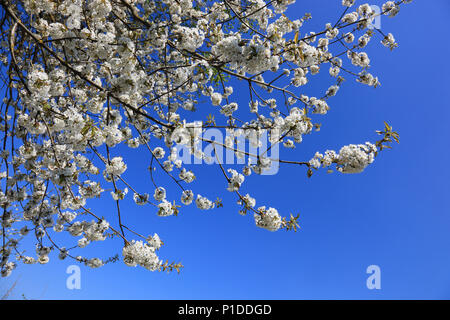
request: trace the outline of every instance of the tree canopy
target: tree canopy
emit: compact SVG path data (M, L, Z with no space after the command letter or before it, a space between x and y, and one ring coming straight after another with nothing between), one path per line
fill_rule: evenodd
M291 166L290 171L304 168L308 177L321 168L346 173L360 173L386 148L400 137L388 123L378 132L378 141L344 145L340 150L323 150L305 159L286 160L279 155L278 148L291 149L299 147L304 137L320 129L319 119L328 113L331 98L336 95L344 80L351 79L375 88L381 85L377 77L369 72L370 60L366 47L374 41L391 50L397 47L394 36L374 26L373 21L381 15L392 17L397 15L402 5L411 1L387 1L378 12L368 4L356 5L354 0L342 0L342 11L320 30L306 33L310 13L293 19L288 7L296 0L22 0L1 0L0 30L3 91L0 119L2 138L0 184L1 226L1 274L8 277L19 262L47 264L53 250L62 259L70 258L93 268L121 259L129 266L141 266L152 271L180 271L182 264L160 259L158 251L163 244L158 234L140 235L124 222L127 213L121 210L121 201L130 196L137 205L145 205L162 219L183 213L184 206L194 205L203 211L224 205L221 199L208 199L188 186L196 179L195 170L202 170L203 165L214 163L224 176L224 192L234 192L242 215L251 215L257 227L273 231L282 229L297 231L299 215L282 215L274 208L260 204L241 186L253 175L274 175L280 165ZM143 160L148 161L151 190L136 190L123 174L132 169L121 151L125 148L142 148ZM113 238L122 239L121 257L87 257L78 254L79 250L94 242ZM303 89L310 79L320 73L327 75L332 81L319 97L311 96ZM93 198L114 201L118 210L113 214L103 217L89 209L88 200ZM178 199L168 199L165 186L157 180L164 175L179 191ZM35 245L36 255L32 255L20 244L30 238ZM240 166L230 166L223 152L230 152ZM67 233L74 241L59 242L58 233ZM237 103L237 96L248 96L248 104ZM215 131L215 140L205 133Z

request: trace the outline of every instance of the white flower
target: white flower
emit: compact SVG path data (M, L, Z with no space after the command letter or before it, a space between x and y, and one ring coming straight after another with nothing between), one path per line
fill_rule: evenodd
M181 197L181 202L186 205L187 205L191 204L194 198L194 195L192 191L190 190L184 190Z
M90 267L91 268L98 268L104 265L103 261L98 258L93 258L88 260L87 259L86 265Z
M202 196L198 194L196 200L196 204L199 209L204 210L208 210L214 208L215 204L211 201L205 197Z
M172 204L166 200L162 200L162 202L158 204L158 208L157 215L163 217L173 215L173 211Z
M214 92L211 96L211 100L213 105L216 106L220 105L222 100L222 95L220 93L216 92Z
M228 186L227 190L231 192L236 191L238 191L240 187L244 180L244 176L233 169L228 169L228 172L231 173L231 177L229 179Z
M260 214L254 214L255 224L259 227L266 229L270 231L276 231L280 228L282 224L282 220L280 215L279 215L277 210L273 208L268 208L266 211L265 207L261 207L257 210L262 213Z
M395 39L392 33L388 33L383 39L381 42L384 46L390 48L394 48L396 46Z
M111 191L112 198L116 201L119 200L123 200L128 192L128 188L123 189L125 190L118 189L115 191Z
M158 270L161 266L161 262L158 257L155 253L155 249L154 247L144 243L141 241L134 241L134 240L124 247L122 251L123 258L125 263L129 266L135 266L139 265L149 270L154 271Z
M150 194L142 194L134 193L133 198L133 199L137 205L144 205L148 203L149 195Z
M160 147L156 147L153 151L154 156L158 159L162 159L164 157L165 153L164 149L163 149Z
M181 26L182 27L178 27L175 31L176 35L177 33L179 37L178 47L182 50L185 49L190 51L194 51L198 48L202 46L205 37L203 32L197 28L192 28Z
M338 170L343 173L359 173L363 171L366 167L374 161L375 153L377 149L376 146L370 143L366 143L365 145L352 145L345 146L340 149L339 154L337 158L338 164Z
M115 157L111 159L110 163L106 165L106 172L111 175L114 175L119 176L125 172L127 168L127 166L123 161L122 157Z
M238 108L238 107L237 103L232 102L232 103L222 106L222 107L219 112L228 117L228 116L232 116L232 115Z
M166 190L162 187L157 187L154 192L154 196L155 200L160 201L164 200L166 197Z
M348 7L350 7L354 5L355 1L356 0L342 0L342 5Z
M256 202L255 198L253 198L248 194L245 195L245 196L239 199L238 204L242 205L244 206L243 210L241 210L240 209L239 214L244 215L247 213L247 210L252 208L255 206Z
M192 171L188 171L184 168L183 168L179 175L179 178L183 180L187 183L191 183L195 178L195 176Z
M157 250L160 248L163 243L160 239L160 237L156 233L152 236L148 237L147 241L149 245Z
M90 242L85 238L80 238L82 239L79 239L77 243L78 247L83 248L87 246Z
M106 239L106 237L104 233L109 229L109 223L105 220L101 220L98 222L93 221L86 227L85 228L85 237L90 241L102 241Z

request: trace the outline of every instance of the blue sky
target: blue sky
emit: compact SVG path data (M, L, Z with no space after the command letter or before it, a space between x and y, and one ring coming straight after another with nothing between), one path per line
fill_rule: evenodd
M447 0L416 1L404 7L395 19L382 18L382 31L393 33L400 47L392 52L378 44L380 38L370 44L371 72L379 76L382 86L376 89L359 84L349 77L336 96L330 100L331 110L322 120L322 131L304 137L304 142L292 153L283 153L288 159L309 160L316 152L331 148L338 149L343 145L377 140L375 130L382 129L385 119L400 133L400 144L380 155L374 164L358 175L318 172L308 179L303 168L283 166L276 176L251 176L243 186L243 193L250 192L257 200L257 205L274 206L281 214L300 213L301 230L297 233L281 231L273 233L255 227L252 218L238 215L234 195L224 193L225 183L217 167L193 168L202 184L197 184L195 190L213 199L217 196L223 197L225 207L211 211L199 211L194 206L186 207L179 217L158 218L151 207L138 207L124 201L123 210L126 224L145 234L157 232L166 244L160 251L160 257L182 262L185 266L181 274L152 273L140 268L130 268L121 263L110 264L100 269L82 268L82 290L67 290L65 269L73 262L54 259L47 265L19 266L10 278L1 280L0 289L18 280L12 297L20 298L21 294L34 299L450 299L450 293L450 192L449 143L450 66L447 62L450 52L447 31L443 27L450 17L450 4ZM299 17L311 11L313 18L302 31L319 31L327 21L335 22L341 12L340 1L328 0L319 1L302 0L290 8L289 17ZM151 181L141 173L149 163L138 152L129 152L128 178L142 190L153 191ZM381 269L381 290L366 289L366 267L377 264ZM119 252L120 242L101 243L79 252L88 255L100 252L104 256ZM104 201L89 204L98 214L107 216L114 214L114 202ZM311 83L311 89L328 87L328 82ZM168 189L169 198L179 198L178 189Z

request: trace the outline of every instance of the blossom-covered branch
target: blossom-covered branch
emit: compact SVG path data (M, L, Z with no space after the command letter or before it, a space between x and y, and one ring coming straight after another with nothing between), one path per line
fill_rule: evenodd
M141 266L153 271L180 271L183 264L161 260L157 253L163 244L158 234L143 235L133 229L121 204L130 192L136 205L146 205L159 216L164 218L182 213L184 207L194 203L202 211L224 206L220 198L213 200L196 192L190 184L197 179L190 162L179 154L182 150L201 164L215 163L224 177L224 192L235 192L242 216L251 211L256 226L272 231L281 229L297 231L299 215L281 216L278 210L263 203L256 208L257 200L243 190L247 179L253 174L267 174L274 165L292 166L291 171L306 167L308 176L321 167L331 170L333 164L341 173L359 173L372 163L379 152L398 139L398 134L386 123L379 142L344 145L339 152L331 150L316 154L312 159L288 159L276 152L280 146L287 150L299 147L304 137L320 129L320 122L314 122L330 110L329 99L336 95L346 76L371 87L380 86L379 78L369 73L370 59L365 49L373 39L392 50L398 46L392 34L371 27L377 15L369 4L356 5L354 0L342 0L343 12L336 12L337 20L314 32L306 32L310 13L293 19L288 9L296 0L88 0L0 0L0 54L4 97L2 101L0 123L3 134L0 177L1 233L1 276L9 276L19 261L28 264L49 263L51 251L56 251L60 259L70 258L95 268L117 261L118 257L84 257L77 252L93 242L120 238L123 262L130 266ZM140 190L126 179L126 172L132 169L121 146L134 149L141 148L149 165L152 190ZM307 94L306 83L322 71L328 73L330 81L318 98ZM114 201L116 210L113 215L99 216L86 206L92 198ZM411 1L387 1L382 7L380 15L395 17L402 5ZM241 165L228 168L222 152L232 153ZM21 241L27 237L34 240L36 254L30 254ZM179 192L179 199L168 199L166 189L174 186ZM59 244L59 233L67 233L75 240L71 243ZM212 130L226 134L222 141L211 137ZM169 181L170 185L162 185L161 181Z

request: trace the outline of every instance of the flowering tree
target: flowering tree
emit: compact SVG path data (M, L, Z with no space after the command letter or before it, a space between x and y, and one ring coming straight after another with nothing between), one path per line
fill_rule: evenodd
M73 253L95 241L117 238L123 239L122 260L129 266L141 266L153 271L180 271L182 264L160 260L157 253L163 243L157 234L149 236L139 234L126 224L126 212L121 211L121 202L131 196L137 205L148 205L160 218L176 215L193 202L202 211L223 205L220 199L211 200L190 189L189 184L196 179L194 168L186 155L192 155L197 163L214 163L223 174L226 191L235 193L242 215L251 214L257 226L272 231L281 229L296 230L298 216L282 217L274 207L256 206L256 199L241 190L245 178L253 174L267 174L274 165L304 166L308 177L321 168L347 173L360 173L373 162L378 153L399 137L387 123L375 143L345 145L339 151L327 150L302 161L287 160L268 154L280 146L290 149L300 145L303 137L319 129L320 124L312 122L329 111L328 99L336 94L346 75L365 85L378 87L378 78L369 73L370 59L364 50L372 38L393 50L397 45L393 36L373 27L372 22L379 15L395 16L407 0L386 2L378 14L369 4L355 5L355 0L342 0L343 12L315 33L303 32L311 14L291 20L284 13L295 0L1 0L1 55L4 99L1 108L2 149L1 154L1 274L8 277L18 262L29 264L48 262L51 251L57 252L60 259L71 258L94 268L116 260L118 256L108 258L84 257ZM125 154L118 152L118 146L142 149L148 162L152 190L137 190L124 178L127 165ZM327 72L332 82L320 98L308 96L303 87L320 71ZM101 217L87 207L88 199L96 197L115 202L117 210L113 216ZM159 176L166 176L179 191L179 199L167 199L165 187L158 184ZM240 167L228 168L223 156L224 149L242 160ZM36 246L36 256L30 256L20 243L28 237ZM208 138L205 132L212 129L227 134L223 140ZM59 243L57 233L64 232L75 238L72 243ZM246 105L236 103L238 95L249 97ZM247 144L258 151L246 151Z

